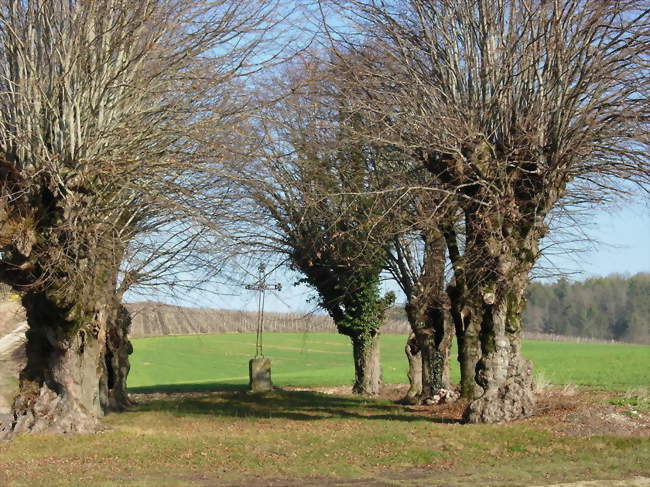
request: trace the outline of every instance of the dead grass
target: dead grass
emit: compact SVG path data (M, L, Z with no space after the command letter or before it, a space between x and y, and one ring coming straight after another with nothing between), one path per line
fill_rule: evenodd
M233 485L449 485L542 485L577 480L629 478L635 476L650 476L650 433L648 419L625 418L626 430L618 428L624 420L602 414L622 414L626 407L609 404L614 398L609 392L583 391L568 396L560 390L549 390L540 401L539 416L505 425L459 425L463 404L411 407L394 404L404 391L393 385L379 399L364 399L341 394L346 391L277 391L263 396L230 390L137 395L139 404L133 411L104 418L104 433L66 437L43 435L24 436L0 447L0 486L65 486L124 485L128 486ZM614 420L616 428L602 427Z

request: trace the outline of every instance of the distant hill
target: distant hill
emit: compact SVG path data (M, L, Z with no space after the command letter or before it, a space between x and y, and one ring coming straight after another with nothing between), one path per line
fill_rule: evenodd
M175 335L233 333L255 333L257 325L257 312L182 307L153 302L139 302L126 305L132 314L131 338L136 338ZM318 332L336 333L336 329L332 320L329 316L318 314L299 314L266 312L264 316L264 331L269 332L297 332L301 333ZM580 337L527 329L524 333L524 338L536 340L607 343L616 341L610 338ZM396 306L389 311L387 322L381 329L382 334L400 334L405 336L411 331L402 307Z
M555 283L532 283L527 292L528 304L524 315L526 338L580 341L623 341L633 343L650 343L650 273L642 273L631 277L615 276L589 279L583 282L572 283L566 280L561 280ZM255 333L257 325L257 312L182 307L152 302L139 302L126 304L132 315L131 337L216 333ZM337 332L330 317L320 314L298 314L266 312L264 316L264 330L270 332ZM24 312L7 286L0 286L0 340L15 330L24 319ZM387 323L382 329L382 333L396 333L406 335L410 330L402 307L397 306L389 311ZM5 347L17 342L13 338L4 340ZM6 357L9 351L0 352Z
M255 333L257 328L257 312L182 307L152 302L139 302L126 305L132 315L132 322L130 336L135 338L152 336L215 333ZM264 330L270 332L337 332L333 322L329 316L317 314L299 314L264 312ZM382 328L382 333L395 333L406 334L409 330L409 324L404 320L394 319L389 321Z

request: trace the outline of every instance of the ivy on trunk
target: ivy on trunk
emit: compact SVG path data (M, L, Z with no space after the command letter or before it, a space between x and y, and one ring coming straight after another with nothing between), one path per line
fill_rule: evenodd
M337 260L338 255L318 252L319 258L310 253L304 255L308 258L300 258L300 254L295 253L294 264L306 275L304 282L313 287L318 293L321 306L328 311L340 333L349 337L352 344L355 376L353 388L354 393L369 395L378 394L381 382L379 331L384 322L386 310L393 304L395 298L393 292L381 297L379 285L383 252L374 253L375 261L373 266L368 259L365 266L360 263L358 267L336 264L346 260Z

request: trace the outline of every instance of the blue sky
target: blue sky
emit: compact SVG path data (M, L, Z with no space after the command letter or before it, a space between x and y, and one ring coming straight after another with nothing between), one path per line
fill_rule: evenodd
M586 230L587 235L594 240L594 250L582 252L569 258L556 258L556 265L565 269L578 271L583 275L575 277L579 279L594 276L602 276L614 273L629 274L640 272L650 272L650 208L642 203L626 205L623 209L613 212L602 211L595 214L593 220Z

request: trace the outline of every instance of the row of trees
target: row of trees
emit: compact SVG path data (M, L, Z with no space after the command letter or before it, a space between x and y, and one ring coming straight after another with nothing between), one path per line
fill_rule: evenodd
M551 216L600 203L622 192L621 178L646 188L648 180L647 82L648 6L645 2L529 2L525 1L383 2L355 0L329 2L337 12L337 24L325 26L331 44L310 56L303 56L274 83L287 95L263 120L262 139L273 152L258 159L254 177L239 177L259 216L254 228L273 228L255 239L284 254L320 295L321 304L338 322L378 303L376 291L361 293L361 281L376 283L380 267L389 269L406 292L408 314L422 358L423 390L430 391L443 385L447 345L452 327L459 343L462 395L470 401L464 417L469 421L502 421L530 414L533 408L531 365L520 354L522 319L529 276L540 255L540 240L549 234ZM358 314L370 337L375 335L377 317ZM267 200L269 183L279 188L276 200ZM301 187L299 195L287 190L287 172L294 188ZM445 262L452 272L445 281Z
M564 279L552 284L535 282L529 287L527 293L527 306L524 318L528 330L540 332L600 339L646 343L650 342L650 275L645 272L627 278L617 275L600 278L592 278L582 282L571 283Z
M0 148L2 176L0 279L21 293L29 324L27 355L10 431L44 430L77 431L92 429L103 410L125 406L126 341L122 296L134 284L181 278L223 266L222 254L272 257L300 272L354 348L355 392L374 393L379 385L377 332L394 297L380 293L380 275L391 271L407 296L407 313L413 329L412 351L422 353L422 400L446 385L447 349L453 330L458 339L462 395L468 400L467 421L496 422L531 414L534 405L531 364L520 353L524 293L553 212L602 203L632 184L648 188L648 68L650 5L646 2L487 0L425 1L323 0L315 10L323 15L313 47L280 64L277 50L262 60L265 40L282 22L272 12L290 19L293 13L272 0L252 3L240 0L150 0L134 6L118 0L5 2L0 0Z

